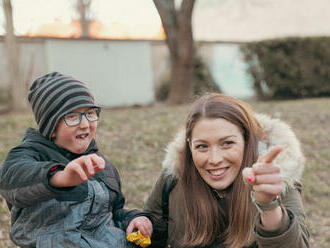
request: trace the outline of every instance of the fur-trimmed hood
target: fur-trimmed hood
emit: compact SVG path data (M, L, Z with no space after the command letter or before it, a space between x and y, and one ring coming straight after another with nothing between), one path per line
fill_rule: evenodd
M288 124L278 119L274 119L264 114L255 114L256 117L265 133L265 138L258 144L259 155L263 155L275 145L282 145L284 149L276 158L274 161L280 168L284 184L292 185L296 181L300 181L300 180L304 167L305 158L301 150L300 143ZM180 130L177 134L175 138L168 146L166 150L166 154L162 164L163 168L170 174L178 177L178 168L180 167L179 158L186 142L185 137L185 130Z

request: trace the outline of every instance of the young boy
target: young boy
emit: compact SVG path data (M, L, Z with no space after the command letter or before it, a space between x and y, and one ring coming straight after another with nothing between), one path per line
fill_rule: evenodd
M12 226L10 234L12 241L17 245L23 247L38 247L47 248L64 247L68 248L73 247L127 247L124 229L127 235L138 228L145 236L151 236L152 230L152 225L146 214L133 210L123 210L125 200L122 194L119 174L113 165L99 153L94 139L100 112L100 108L94 105L94 98L83 83L71 77L63 75L57 72L53 72L36 79L31 86L28 97L38 126L38 130L28 128L21 144L11 150L0 168L0 192L6 200L11 212L11 220Z

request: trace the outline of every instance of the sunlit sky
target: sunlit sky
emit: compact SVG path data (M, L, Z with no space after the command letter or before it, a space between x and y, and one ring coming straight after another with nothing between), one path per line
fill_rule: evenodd
M138 33L145 33L145 35L152 35L161 31L161 22L157 11L152 0L92 0L91 11L92 17L106 25L116 24L120 25L132 32L134 37L134 32ZM16 33L20 35L37 31L41 24L50 24L56 21L68 24L73 19L77 19L77 15L75 12L73 5L75 1L71 0L12 0L15 27ZM1 22L0 34L5 34L4 28L5 20L3 11L1 9L0 14L0 24Z
M198 40L244 41L287 36L330 35L330 0L196 0L193 16L194 37ZM102 26L101 31L109 37L115 35L127 38L150 38L159 37L162 32L160 18L152 0L92 0L92 16ZM49 24L56 22L59 30L63 29L63 25L67 25L74 19L78 19L72 6L76 0L12 0L14 12L14 20L16 32L19 35L38 32L43 25L43 30L50 28ZM0 35L5 34L4 25L5 21L4 14L1 7L0 12Z

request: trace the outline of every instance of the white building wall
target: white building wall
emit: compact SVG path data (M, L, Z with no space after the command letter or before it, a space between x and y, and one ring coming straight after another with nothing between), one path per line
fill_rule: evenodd
M223 93L236 97L245 99L255 96L252 79L247 70L248 65L244 62L243 55L238 44L213 44L213 53L212 62L210 68L212 74L216 82L220 87Z
M223 93L236 97L245 99L253 97L255 95L252 83L252 79L247 71L247 64L244 62L243 55L240 50L240 45L232 43L201 42L196 44L196 51L198 56L201 56L203 60L208 66L212 76L215 82L220 88ZM156 88L160 85L164 77L168 76L170 67L169 53L165 43L154 42L153 47L153 59L154 79Z
M44 44L43 40L35 39L36 40L25 41L19 42L18 47L19 60L20 70L20 76L22 83L23 87L28 88L31 84L33 79L43 73L47 70L47 63L44 48ZM2 43L0 40L0 88L8 87L9 79L7 64L7 54L4 40Z
M153 41L152 44L152 61L153 73L153 77L155 88L156 91L166 79L169 78L170 68L170 63L169 52L168 48L165 43L166 42L160 41Z
M155 90L169 73L170 64L169 55L165 42L161 41L119 40L95 40L39 38L31 38L29 39L21 39L19 44L22 85L27 90L33 79L43 74L53 71L58 71L72 76L86 83L93 93L99 105L109 107L133 105L143 105L152 103L155 99ZM246 64L243 60L238 44L231 44L206 42L198 44L198 52L207 64L216 82L226 94L242 98L247 98L253 96L252 81L246 70ZM0 94L8 84L8 75L6 65L6 54L3 40L0 40Z
M86 83L93 93L98 104L109 107L118 106L140 104L148 104L154 102L154 90L150 41L133 41L79 40L65 40L55 39L53 40L47 40L45 44L48 64L48 71L58 71L62 73L70 75Z
M7 86L8 82L7 83L8 79L4 75L6 71L7 61L5 52L5 42L0 42L0 89Z

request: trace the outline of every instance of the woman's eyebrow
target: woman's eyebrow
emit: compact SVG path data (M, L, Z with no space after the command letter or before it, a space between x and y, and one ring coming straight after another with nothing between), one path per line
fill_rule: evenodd
M221 141L231 137L238 137L235 135L229 135L222 137L218 140ZM191 141L193 142L191 143L199 142L203 142L207 143L207 140L201 139L196 139Z

